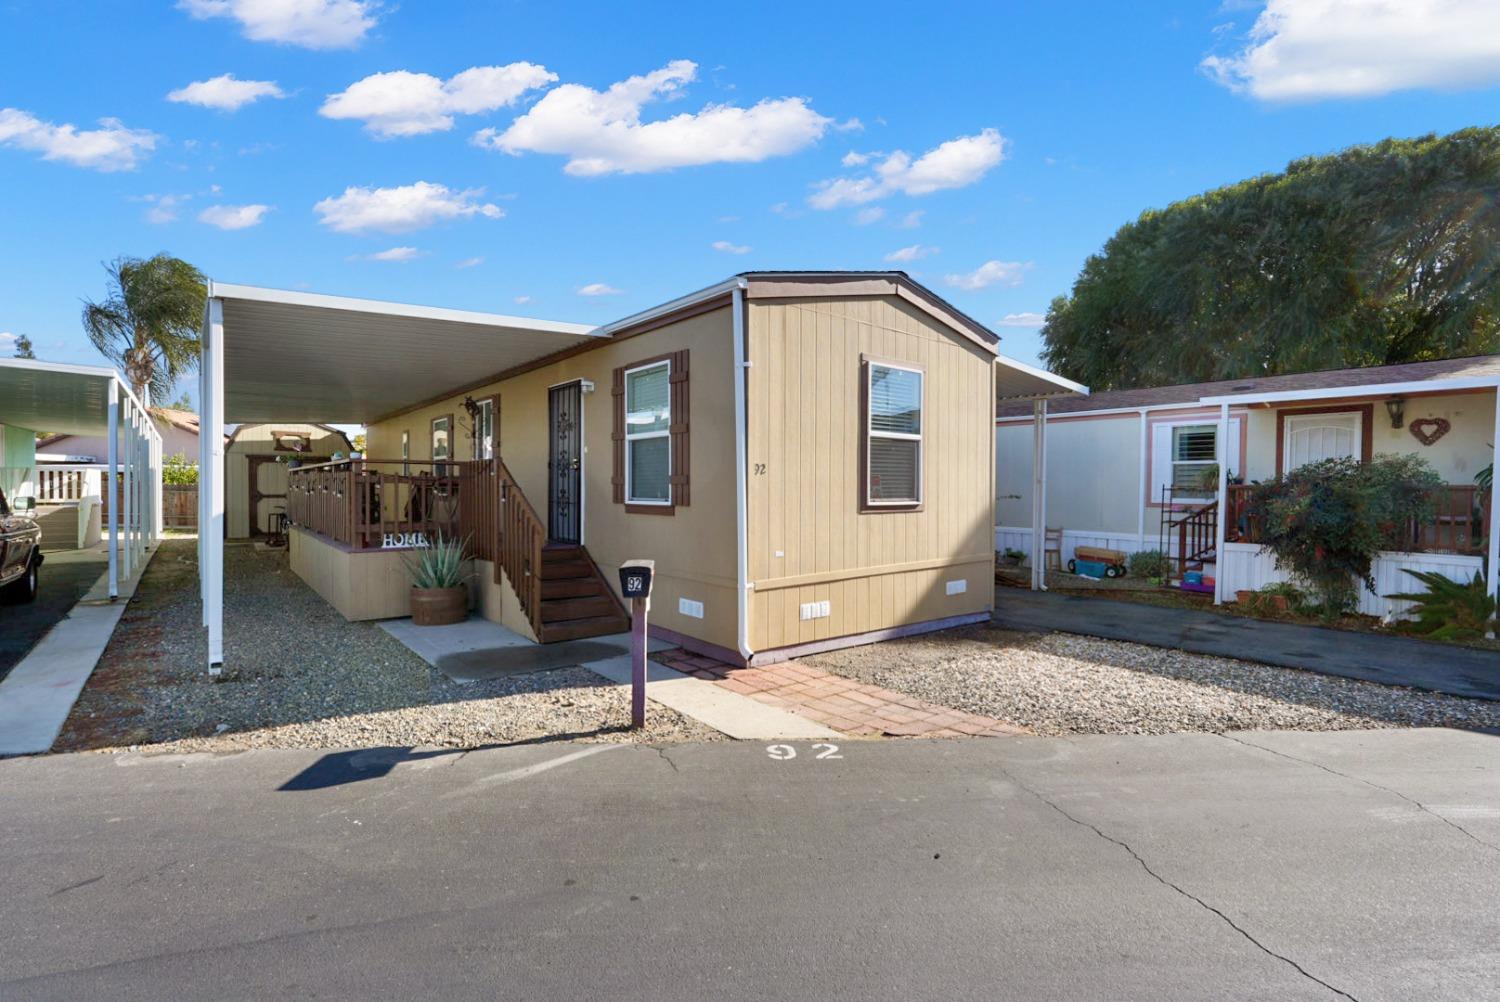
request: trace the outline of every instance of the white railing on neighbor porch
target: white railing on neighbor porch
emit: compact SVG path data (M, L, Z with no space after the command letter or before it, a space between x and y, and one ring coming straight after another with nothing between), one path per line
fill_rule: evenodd
M102 486L108 468L101 464L48 464L37 464L32 480L35 489L34 495L39 505L76 503L88 497L101 498L103 493Z

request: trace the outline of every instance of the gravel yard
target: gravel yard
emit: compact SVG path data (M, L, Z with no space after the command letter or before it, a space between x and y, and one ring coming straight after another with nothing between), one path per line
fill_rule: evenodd
M1127 733L1215 732L1268 729L1327 730L1407 726L1500 728L1500 703L1473 700L1147 646L1061 634L1038 635L977 626L832 652L798 660L811 666L898 691L939 704L995 718L1047 735Z
M654 703L644 733L629 732L629 693L583 668L569 667L482 682L454 683L372 623L349 623L288 570L286 554L233 545L225 549L225 672L215 680L207 675L193 540L169 540L159 550L53 750L70 751L152 745L162 750L229 751L261 747L336 748L421 745L463 748L531 740L564 739L666 743L715 739L723 735Z

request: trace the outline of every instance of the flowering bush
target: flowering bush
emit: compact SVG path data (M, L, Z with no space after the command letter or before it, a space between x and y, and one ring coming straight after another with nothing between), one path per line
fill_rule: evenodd
M1275 555L1277 568L1289 571L1317 597L1320 612L1329 619L1351 610L1357 602L1359 582L1375 590L1371 569L1376 556L1382 549L1406 549L1412 524L1432 517L1434 491L1442 487L1441 478L1425 460L1411 455L1387 455L1363 463L1352 459L1332 459L1308 464L1253 489L1249 513L1261 520L1263 546Z

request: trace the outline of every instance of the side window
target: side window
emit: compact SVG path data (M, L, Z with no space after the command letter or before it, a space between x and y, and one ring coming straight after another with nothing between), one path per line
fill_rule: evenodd
M671 366L670 359L626 371L625 379L626 502L633 504L670 505L672 500L670 432L671 422L670 389Z
M450 415L433 419L431 426L431 455L434 476L445 477L448 473L446 460L451 459L451 436L452 420Z
M475 459L490 459L494 457L495 446L494 398L486 398L478 402L479 409L476 418Z
M400 457L403 462L402 467L403 475L410 475L410 430L402 430L400 440Z
M922 461L924 426L924 373L913 367L871 361L866 363L865 412L865 502L870 507L911 507L922 503L923 491Z

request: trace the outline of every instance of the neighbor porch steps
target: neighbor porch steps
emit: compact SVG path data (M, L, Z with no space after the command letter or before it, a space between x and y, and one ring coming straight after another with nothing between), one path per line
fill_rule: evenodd
M542 549L539 639L544 643L622 633L630 629L630 621L614 592L582 545L550 543Z

